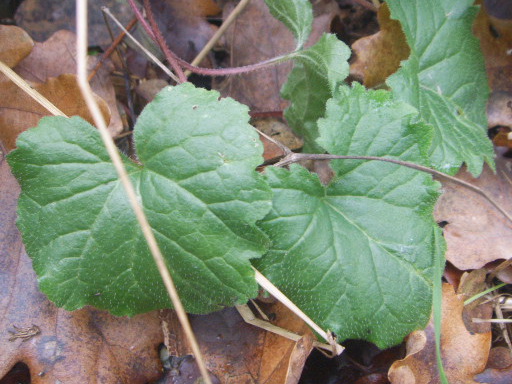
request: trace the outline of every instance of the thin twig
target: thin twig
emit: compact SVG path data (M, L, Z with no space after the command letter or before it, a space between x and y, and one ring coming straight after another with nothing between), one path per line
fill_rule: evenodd
M355 160L362 160L379 161L391 163L399 165L413 169L433 175L439 179L444 180L458 184L480 195L502 214L506 219L512 223L512 216L489 196L484 190L467 182L439 171L424 166L400 160L395 159L371 156L343 156L327 154L315 154L293 153L289 153L274 166L282 167L304 160L332 160L336 159Z
M104 144L118 174L140 226L163 281L177 314L184 331L190 343L204 381L207 384L212 384L198 345L188 319L167 266L145 214L141 206L138 201L136 193L116 147L109 133L105 122L92 93L87 77L86 59L87 55L87 0L77 0L77 29L78 33L77 44L77 70L80 88L97 126Z
M37 102L51 113L56 116L61 116L68 117L45 97L34 89L34 88L4 63L0 60L0 71Z
M232 11L216 32L191 63L192 66L197 66L203 59L213 47L231 24L235 21L238 16L248 4L250 0L241 0L237 5ZM184 73L188 77L192 73L189 69Z
M162 33L158 27L156 20L152 11L151 6L149 0L144 0L144 8L146 11L149 23L152 28L156 41L164 53L168 62L178 77L178 83L182 83L188 81L184 73L182 68L176 59L176 55L173 54L168 46Z
M107 50L103 54L98 62L90 73L89 72L88 81L91 82L94 77L99 69L103 64L106 59L110 57L110 56L117 48L120 43L126 35L126 33L123 29L120 34L114 39L112 43ZM129 23L126 27L126 30L129 31L134 27L137 22L137 18L135 16Z
M173 73L154 55L135 39L124 27L114 15L110 11L107 7L102 7L102 11L110 17L118 26L122 30L126 33L126 34L138 48L152 60L157 65L170 77L175 81L179 83L179 78Z

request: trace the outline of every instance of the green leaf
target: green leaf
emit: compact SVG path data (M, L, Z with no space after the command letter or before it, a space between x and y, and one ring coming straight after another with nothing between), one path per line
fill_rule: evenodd
M312 30L313 14L312 6L309 0L265 0L272 16L282 22L293 34L297 43L297 49L302 48L309 36Z
M474 1L466 0L462 1L458 0L409 1L387 0L392 17L400 21L408 42L411 48L411 55L398 72L390 77L387 82L396 97L411 104L419 110L421 119L434 127L434 137L430 153L433 166L444 172L455 174L463 162L467 164L469 171L476 176L481 173L484 161L493 166L494 152L490 141L487 136L486 104L489 92L483 57L478 41L471 33L472 24L478 8L471 5Z
M138 119L135 131L135 141L141 166L124 157L124 162L175 281L187 312L202 313L245 302L258 293L249 259L259 257L265 251L268 239L254 224L269 211L271 192L264 180L254 169L261 162L262 146L255 131L247 122L249 118L247 108L231 99L220 99L217 92L198 89L188 84L165 89L147 106ZM43 118L38 127L19 135L17 149L9 155L9 162L22 187L18 211L18 222L28 254L32 257L42 291L59 306L72 310L88 305L106 309L117 315L129 315L172 306L117 175L95 128L79 118Z
M314 153L322 152L324 151L315 141L318 136L317 120L324 116L326 102L333 94L336 88L348 75L349 71L348 60L350 56L350 49L333 35L325 33L316 44L305 51L301 51L295 58L295 65L281 91L282 97L291 101L291 105L285 112L285 116L290 126L304 138L304 151Z
M296 304L325 329L335 332L341 341L350 338L370 340L383 348L399 343L407 333L425 326L431 314L434 256L442 257L435 242L436 224L431 214L437 195L437 185L429 175L402 166L375 161L347 160L334 160L331 165L337 176L326 186L321 184L318 177L297 165L292 166L290 170L267 168L266 176L274 192L273 208L260 225L272 240L271 251L261 259L255 260L254 264ZM357 84L353 89L341 86L333 99L328 102L326 118L320 120L320 144L331 153L341 155L361 155L387 157L422 163L429 143L430 130L424 124L411 124L417 111L407 104L392 100L389 93L382 91L367 91Z

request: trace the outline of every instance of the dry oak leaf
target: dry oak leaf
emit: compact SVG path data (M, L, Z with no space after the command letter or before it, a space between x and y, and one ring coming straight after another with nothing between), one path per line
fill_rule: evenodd
M0 25L0 61L12 68L27 56L29 55L34 45L33 41L25 31L19 27L6 25Z
M4 157L0 156L0 240L0 381L16 363L23 362L30 368L32 384L62 383L103 384L141 384L158 378L162 372L158 354L158 346L163 340L158 312L152 312L130 318L116 318L105 312L88 307L72 312L57 308L38 290L35 273L32 269L31 262L24 250L20 235L16 227L16 204L20 186L11 173Z
M410 49L407 43L399 22L391 19L389 9L385 3L379 7L378 14L378 19L381 30L375 34L361 38L352 44L352 48L356 56L350 67L350 73L355 77L362 80L363 84L369 88L374 87L385 82L386 78L395 72L400 67L400 61L407 59L410 53Z
M470 333L463 324L462 315L464 298L456 294L450 284L443 284L443 290L441 344L444 368L450 384L475 384L474 376L484 370L488 357L492 339L491 332L483 333ZM391 367L388 373L389 380L393 384L439 384L439 378L436 361L434 329L432 319L426 329L421 331L416 331L410 334L407 341L407 355L404 359L396 361Z
M72 32L65 30L61 30L56 32L43 43L36 43L30 55L26 58L13 69L26 80L37 83L44 83L50 78L58 77L63 74L76 74L76 35ZM113 64L107 59L90 83L93 92L103 99L108 106L110 115L108 129L112 136L119 134L123 129L122 120L118 111L116 97L113 85L111 81L110 74L113 70ZM89 70L95 67L99 59L97 56L88 56L87 61L87 65Z
M443 186L443 193L437 203L434 214L437 221L447 223L444 227L444 234L447 244L446 259L460 270L479 269L488 263L498 259L510 259L512 255L512 224L483 197L461 186L446 182ZM496 158L496 175L486 166L478 179L473 178L464 168L458 173L457 177L479 187L485 191L508 212L512 214L512 159L502 156L502 150Z

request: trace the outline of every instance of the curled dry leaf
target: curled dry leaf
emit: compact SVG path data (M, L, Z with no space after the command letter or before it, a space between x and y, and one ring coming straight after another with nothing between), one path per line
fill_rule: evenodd
M451 285L443 284L443 290L441 344L444 368L449 382L453 384L472 384L476 383L473 377L484 370L488 356L492 337L491 332L480 334L473 334L466 329L462 320L462 312L464 299L460 296L455 294ZM439 379L436 361L434 328L432 320L424 331L414 331L407 340L407 356L402 360L396 361L391 367L388 374L390 382L394 384L430 384L439 383Z
M34 45L34 43L28 34L22 29L16 26L0 25L0 59L3 63L12 68L18 64L22 60L29 55Z
M361 80L366 87L374 87L380 84L383 84L387 77L396 71L399 67L401 60L405 60L410 55L410 50L402 30L399 22L391 19L389 9L385 3L379 7L378 14L378 19L381 30L375 34L361 38L351 45L356 57L350 67L350 71L352 75Z
M438 222L446 222L444 229L444 236L447 242L446 259L460 270L479 269L488 263L498 259L508 259L512 257L512 224L498 211L481 196L461 186L447 182L443 184L443 193L437 203L435 210L435 217ZM510 193L512 186L512 159L498 155L496 162L496 175L486 166L478 179L473 178L464 168L458 173L457 177L483 189L508 212L512 214L512 197Z
M72 313L57 308L38 290L35 275L15 224L16 216L16 202L19 192L19 187L4 158L0 156L0 249L0 352L0 380L18 362L23 362L30 368L32 384L55 383L124 383L128 384L143 383L157 379L161 374L161 366L158 358L157 347L163 340L158 312L152 312L130 318L116 318L105 312L87 307Z

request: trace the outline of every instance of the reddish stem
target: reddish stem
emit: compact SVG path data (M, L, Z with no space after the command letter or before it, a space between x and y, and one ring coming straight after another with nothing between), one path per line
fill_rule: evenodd
M136 17L141 24L149 35L153 40L157 40L156 39L155 35L150 27L147 23L140 11L135 3L135 0L128 0L131 7Z
M269 67L291 59L291 55L286 55L263 61L258 63L240 67L228 68L216 68L216 69L193 66L184 60L180 58L173 52L171 51L164 40L164 53L170 64L175 63L183 68L187 69L192 72L200 75L209 76L223 76L239 74L251 72L260 69L268 68ZM144 0L144 5L151 25L148 24L140 12L135 3L134 0L128 0L137 18L148 34L157 44L161 45L156 34L162 35L156 24L151 23L150 16L152 19L153 14L150 8L148 0Z
M184 72L182 67L178 63L176 55L173 54L169 48L157 24L153 14L149 0L144 0L144 7L146 11L149 23L152 29L157 42L164 53L167 60L178 77L180 83L187 82L187 78Z

